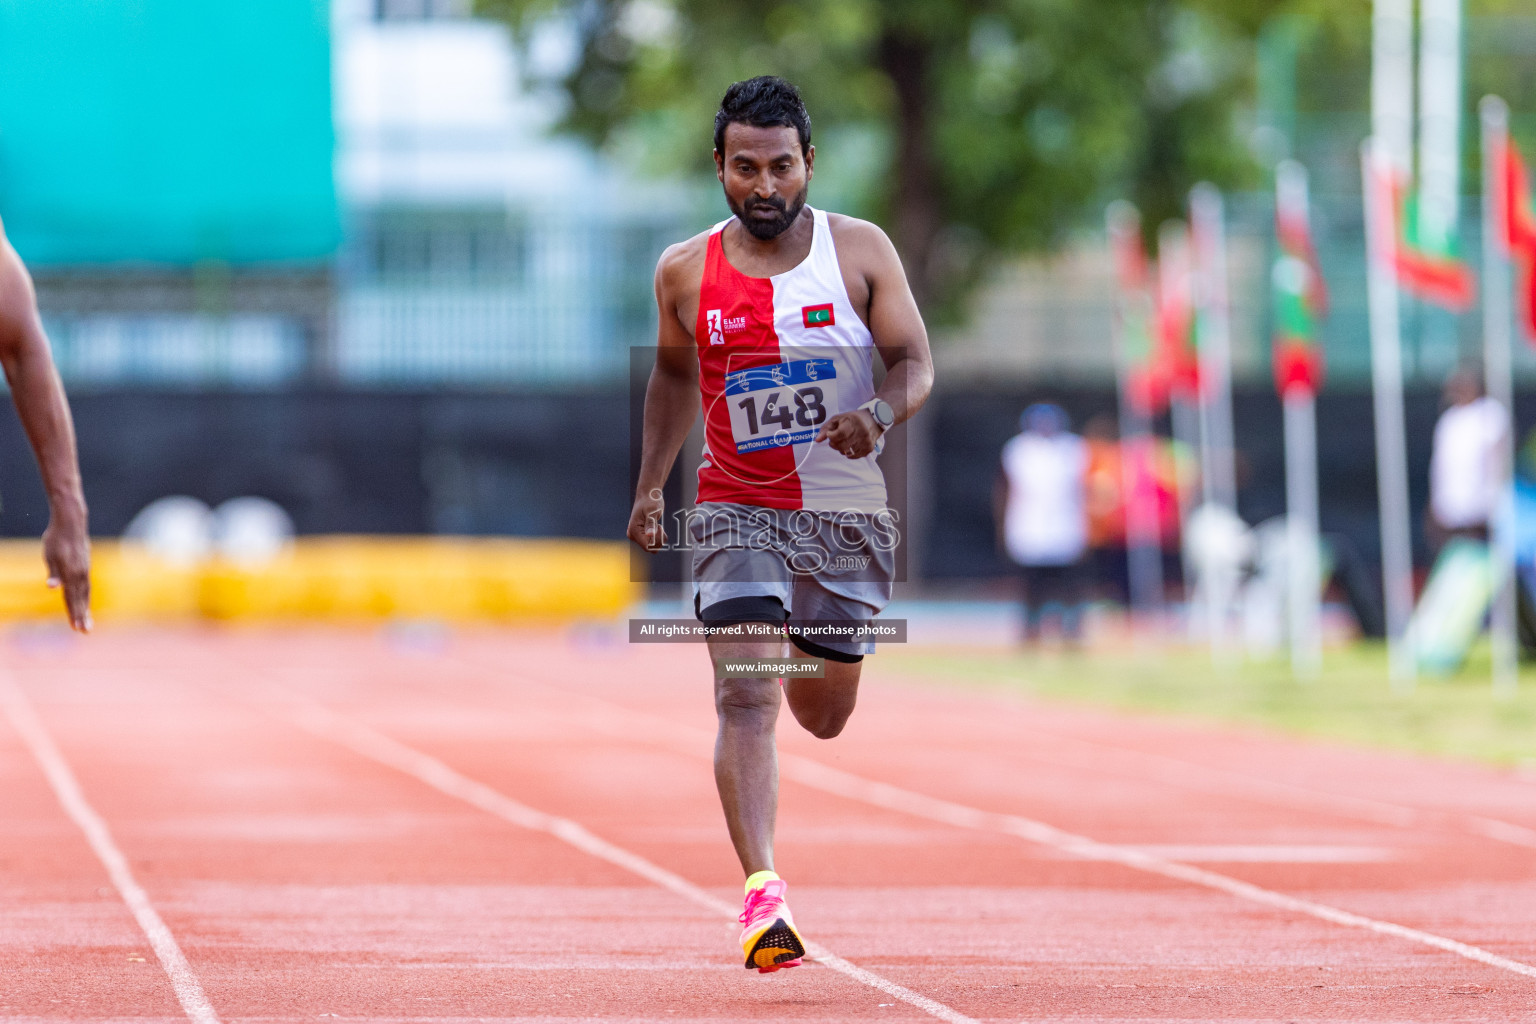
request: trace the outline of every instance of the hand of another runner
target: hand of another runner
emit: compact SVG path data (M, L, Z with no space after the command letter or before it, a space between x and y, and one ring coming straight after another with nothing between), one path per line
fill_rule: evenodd
M822 427L816 438L816 442L827 441L836 450L850 459L858 459L871 455L883 432L870 413L864 409L832 416Z
M48 573L48 586L52 588L62 587L68 617L72 628L83 633L89 632L93 625L90 610L90 557L89 542L83 521L61 520L55 516L43 534L43 553Z
M664 508L664 502L661 490L657 488L636 497L627 530L627 537L647 551L656 551L665 546L667 539L662 519Z

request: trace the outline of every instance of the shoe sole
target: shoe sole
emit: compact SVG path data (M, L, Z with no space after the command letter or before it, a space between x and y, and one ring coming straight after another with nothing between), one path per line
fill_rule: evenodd
M761 973L768 973L782 968L798 966L805 954L805 949L798 935L782 918L778 918L761 934L748 952L744 966L748 970L756 969Z

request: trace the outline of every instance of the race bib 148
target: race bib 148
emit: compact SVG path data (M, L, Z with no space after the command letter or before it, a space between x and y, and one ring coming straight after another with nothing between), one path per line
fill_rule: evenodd
M832 359L806 359L736 371L726 375L723 400L727 403L737 452L743 454L770 447L778 447L811 441L823 423L838 410L836 368Z

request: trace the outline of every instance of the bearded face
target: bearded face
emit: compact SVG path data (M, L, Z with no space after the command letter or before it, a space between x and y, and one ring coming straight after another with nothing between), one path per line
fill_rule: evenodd
M759 240L771 240L784 232L796 219L805 205L808 193L808 184L803 187L788 201L779 196L764 198L752 195L739 205L727 193L727 200L733 213L742 223L749 233Z
M760 127L733 122L726 127L724 137L725 152L716 154L718 175L730 210L754 238L766 241L776 238L794 224L805 205L813 166L814 149L803 150L795 128L780 126Z

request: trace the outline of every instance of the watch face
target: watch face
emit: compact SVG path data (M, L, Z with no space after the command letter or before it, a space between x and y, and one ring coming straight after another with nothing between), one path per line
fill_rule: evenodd
M892 425L894 418L893 410L885 400L877 400L873 409L873 415L876 420L882 427L887 428Z

